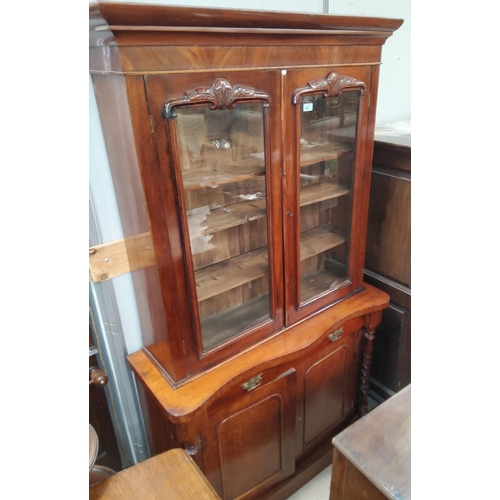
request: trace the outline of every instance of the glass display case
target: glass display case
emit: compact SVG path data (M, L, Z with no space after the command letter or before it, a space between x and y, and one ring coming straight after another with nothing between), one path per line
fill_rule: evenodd
M126 357L136 378L151 454L178 447L186 448L223 500L286 498L331 461L331 437L367 410L367 395L375 330L388 303L388 295L362 281L373 139L381 48L401 20L111 3L91 5L91 68L125 239L90 249L91 277L102 281L130 271L134 283L143 338L142 348Z

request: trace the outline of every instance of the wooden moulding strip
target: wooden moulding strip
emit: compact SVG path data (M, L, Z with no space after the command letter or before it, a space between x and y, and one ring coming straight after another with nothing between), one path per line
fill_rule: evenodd
M151 235L150 233L143 233L138 235L92 247L89 250L89 279L95 282L101 282L127 273L156 265L155 257Z

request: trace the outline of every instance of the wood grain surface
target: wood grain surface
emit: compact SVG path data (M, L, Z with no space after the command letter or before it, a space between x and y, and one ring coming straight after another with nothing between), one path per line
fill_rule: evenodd
M220 498L192 460L185 450L176 449L171 450L126 469L104 481L97 484L90 489L89 500L164 500L168 499L177 500L220 500Z
M389 499L406 500L411 499L411 384L405 388L336 436L333 440L334 449L339 451L347 460L354 467ZM339 477L334 469L332 472L332 493L331 500L344 500L348 498L364 498L363 496L353 497L339 495ZM348 485L345 491L351 491L354 486ZM363 482L363 488L367 487Z

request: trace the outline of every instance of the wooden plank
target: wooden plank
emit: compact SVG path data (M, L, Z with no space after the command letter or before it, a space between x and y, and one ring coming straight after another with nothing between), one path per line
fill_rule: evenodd
M195 278L198 301L202 301L249 282L267 274L269 272L268 253L267 246L255 251L244 254L217 264L212 265L195 272Z
M89 489L89 500L132 500L140 499L157 500L169 498L180 500L221 500L206 478L186 451L181 449L172 449L128 468L95 485Z
M304 260L319 254L337 246L347 241L341 236L330 231L329 226L320 226L301 234L300 251L300 260Z
M306 301L344 282L348 278L337 276L326 270L322 269L317 272L311 273L305 276L301 277L300 288L300 297L301 303Z
M198 300L202 301L261 277L268 273L267 247L265 247L205 268L201 269L195 273L195 277L197 288ZM309 230L301 236L301 260L307 259L343 243L345 239L329 230L327 225Z
M248 301L238 306L207 318L201 321L203 342L203 347L205 351L235 336L264 321L270 317L270 309L269 294L265 294L257 298Z
M155 255L151 235L149 232L96 246L89 249L89 278L95 282L99 282L107 280L123 274L156 265Z
M329 143L303 148L300 149L300 168L305 167L319 162L337 158L346 154L353 152L352 147L347 146L343 143L339 142L327 142Z
M206 207L201 207L192 211L188 215L188 221L190 236L192 238L206 235L251 221L266 215L266 202L265 198L261 198L254 201L239 203L218 208L214 210L210 210ZM306 187L301 190L300 199L300 206L304 206L349 194L350 190L338 183L329 183L325 182Z
M265 171L264 161L259 159L249 159L251 160L236 161L227 164L206 166L201 168L195 168L183 171L183 178L184 190L200 189L204 187L225 184L232 182L236 182L257 176L264 175Z
M210 210L206 207L201 207L192 211L188 215L189 234L192 239L243 224L262 217L266 216L266 199L264 197L257 200L229 205Z
M154 250L150 233L144 233L139 235L96 246L89 249L89 279L95 282L101 282L121 275L130 272L156 265ZM267 251L266 247L208 267L201 269L195 273L198 297L200 301L259 278L268 272ZM326 226L313 229L301 235L301 260L311 257L339 245L345 241L342 237L329 231ZM259 210L257 205L255 212Z
M350 190L338 183L326 183L315 184L301 189L300 194L300 206L306 206L315 203L342 196L348 194Z
M138 235L95 246L89 249L89 281L100 282L134 271L156 265L151 233L143 233ZM212 211L207 214L204 210L194 211L187 216L191 239L240 225L266 216L266 198L235 204ZM320 183L308 187L301 190L300 204L303 206L348 194L349 190L340 184L332 183ZM308 248L312 243L311 238L317 243L326 244L328 249L343 241L339 241L331 246L326 242L331 240L333 233L329 233L326 240L317 232L304 237L304 243ZM306 258L310 255L306 253L302 258ZM262 275L258 276L252 277L250 281Z
M268 251L265 247L213 265L206 267L195 272L198 301L202 301L264 276L269 272L268 265ZM322 226L308 231L301 236L301 261L330 249L343 243L345 239L329 230L327 226Z
M109 242L89 248L89 281L102 282L127 273L156 265L151 234L148 232L135 236ZM266 199L257 200L234 205L227 212L223 210L211 212L207 217L195 212L187 216L191 238L193 238L226 229L266 216Z

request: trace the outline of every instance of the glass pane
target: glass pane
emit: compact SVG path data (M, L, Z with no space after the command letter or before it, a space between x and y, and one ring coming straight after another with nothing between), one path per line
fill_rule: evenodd
M349 278L349 260L353 178L355 157L355 144L359 99L359 91L345 91L338 97L325 98L321 95L304 97L300 110L301 126L300 153L300 302L303 303L333 288L339 286Z
M210 110L208 106L178 108L176 119L187 216L204 350L209 349L270 318L269 279L264 141L264 115L261 103L239 104L233 110Z

